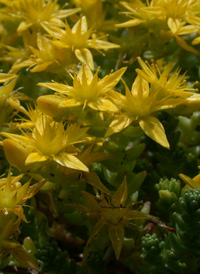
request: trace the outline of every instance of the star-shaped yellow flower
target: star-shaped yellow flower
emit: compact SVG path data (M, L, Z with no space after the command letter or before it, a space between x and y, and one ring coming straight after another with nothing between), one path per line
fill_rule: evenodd
M22 131L22 135L6 133L2 133L0 134L9 139L16 144L16 147L22 147L23 151L23 155L26 153L25 160L25 166L31 164L35 163L44 162L48 160L54 161L60 165L68 167L74 169L82 170L87 172L88 168L75 156L79 150L73 145L85 141L85 134L88 128L80 128L74 125L69 125L66 130L63 122L54 122L52 118L45 115L41 113L36 122L34 127L31 132L26 132ZM4 153L13 161L9 151ZM4 147L9 149L9 147L9 145ZM3 142L7 143L6 142L6 138ZM26 151L24 153L24 148ZM11 145L14 147L14 144Z
M121 5L125 7L128 11L123 12L132 19L122 23L120 23L115 26L120 27L134 27L140 25L151 32L155 30L158 34L159 31L163 35L164 33L170 37L168 38L174 37L176 41L180 46L186 50L196 54L199 52L191 46L186 43L185 39L181 38L181 36L189 34L196 34L199 28L199 14L195 11L199 10L200 6L199 1L193 0L190 1L186 0L154 0L143 2L145 1L137 0L136 1L126 2L122 1Z
M23 185L19 182L23 175L13 176L11 176L10 170L7 177L8 178L1 178L0 181L0 211L4 213L6 215L12 214L12 213L17 216L21 219L25 221L26 221L26 218L23 212L23 208L22 206L24 202L36 194L39 189L43 186L46 181L44 180L31 186L30 181L26 183Z
M30 28L37 32L42 30L40 29L54 30L54 32L57 28L64 27L64 23L61 19L65 18L79 11L79 8L73 9L61 9L57 2L58 1L44 0L10 0L12 1L6 0L0 0L0 2L4 4L9 7L9 13L13 16L21 19L22 21L18 27L18 31L21 32L26 30Z
M119 109L115 106L112 102L109 95L109 92L114 89L114 88L120 80L126 69L127 68L122 68L119 70L106 76L102 79L98 79L98 70L94 75L89 68L85 65L83 65L76 76L74 74L73 87L68 85L56 83L57 82L47 83L39 83L38 85L52 89L62 96L61 98L62 100L58 107L63 108L68 108L80 106L86 107L87 106L92 109L100 111L115 112ZM38 101L42 100L39 97Z
M147 135L155 141L164 147L169 148L169 144L165 134L165 131L163 126L160 122L155 116L156 112L160 110L173 108L180 104L184 101L183 99L166 97L159 99L159 90L151 89L148 82L138 75L133 84L131 90L126 86L126 96L116 92L113 92L113 100L118 106L120 110L121 108L121 113L116 115L114 119L111 123L105 136L107 137L115 133L119 132L127 127L132 123L135 125L139 125L145 133Z
M11 116L13 109L25 113L26 111L24 107L20 104L20 100L30 100L30 98L24 94L14 89L18 76L14 74L10 74L0 73L0 83L4 83L3 84L0 88L0 127L4 125L5 123L9 121L9 117Z
M151 83L151 87L155 90L158 90L158 97L161 99L166 97L177 98L185 98L185 99L193 95L192 91L196 91L195 90L192 85L187 85L185 74L181 75L180 74L180 69L178 69L174 72L172 72L174 65L173 63L169 63L165 66L162 65L162 59L159 66L159 64L153 61L150 65L147 61L145 63L139 56L137 59L141 67L141 69L136 69L136 72L143 78L150 83Z
M94 69L93 58L91 51L88 49L94 49L98 51L101 50L106 50L115 48L119 48L121 46L102 40L101 40L95 37L94 38L90 38L92 34L92 29L88 29L87 20L85 16L82 16L73 27L72 30L66 21L65 31L61 29L60 28L60 33L56 33L52 31L49 31L50 34L59 40L52 41L52 44L56 45L58 47L71 49L74 53L77 59L82 63L86 63L92 70Z

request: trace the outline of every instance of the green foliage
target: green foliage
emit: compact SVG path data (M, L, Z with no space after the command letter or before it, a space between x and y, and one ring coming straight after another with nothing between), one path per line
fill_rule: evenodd
M63 274L68 273L85 274L87 273L82 267L78 266L75 262L75 260L69 258L69 256L67 252L62 252L58 246L57 242L53 241L50 243L45 245L40 249L38 249L36 256L39 260L42 266L41 268L41 272L44 273L48 273Z
M146 234L142 239L142 245L143 247L141 256L144 261L143 265L138 273L148 273L148 269L152 274L161 272L166 273L197 273L199 266L199 249L200 243L199 232L200 222L199 224L200 200L200 189L190 189L184 191L183 196L176 200L177 207L175 212L171 213L171 217L175 228L175 232L159 236L155 234Z

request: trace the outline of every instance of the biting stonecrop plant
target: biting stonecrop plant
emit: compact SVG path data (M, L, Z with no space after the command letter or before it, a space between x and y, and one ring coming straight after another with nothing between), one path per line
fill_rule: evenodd
M200 170L200 162L200 97L199 93L200 63L200 0L125 0L0 0L0 209L0 272L5 273L150 273L196 273L200 272L199 255Z

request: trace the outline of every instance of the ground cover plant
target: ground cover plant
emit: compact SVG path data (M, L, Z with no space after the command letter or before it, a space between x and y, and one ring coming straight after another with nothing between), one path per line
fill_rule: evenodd
M156 273L200 273L200 177L199 173L200 129L200 97L199 93L200 63L200 0L68 0L0 0L0 212L0 273L35 273L59 274L74 273L90 274L107 273Z

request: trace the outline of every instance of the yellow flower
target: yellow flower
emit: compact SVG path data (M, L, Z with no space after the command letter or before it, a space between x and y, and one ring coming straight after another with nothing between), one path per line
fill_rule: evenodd
M0 209L1 213L2 213L9 216L13 214L17 216L24 221L26 221L26 218L23 212L23 208L22 207L24 202L35 195L38 191L44 184L47 181L43 180L31 186L30 185L30 181L22 185L19 181L23 176L24 175L20 175L13 177L9 171L7 178L1 178L0 181Z
M129 12L123 12L127 15L134 18L127 22L116 25L119 27L128 27L135 26L147 22L151 20L158 20L157 23L159 23L159 20L166 21L170 29L173 30L177 21L182 22L184 21L188 23L192 22L192 24L194 23L197 25L199 22L198 12L200 5L199 1L195 0L158 0L146 1L145 5L141 0L137 0L129 3L127 2L120 2ZM188 27L193 27L192 25ZM192 32L195 31L191 29Z
M162 11L158 8L160 7L155 6L153 1L152 0L149 4L149 1L146 1L146 5L140 0L136 0L135 2L131 1L130 3L122 1L122 2L119 3L129 11L127 12L122 12L132 18L134 18L126 22L115 25L118 27L131 27L136 26L149 21L154 20L162 16Z
M156 34L159 31L167 34L165 36L169 33L171 37L174 37L177 43L186 50L192 52L197 55L198 51L186 43L186 41L180 37L181 35L194 34L198 31L200 22L199 17L198 11L200 7L199 1L195 0L158 0L146 1L146 5L140 0L138 0L130 3L126 2L121 2L122 5L128 10L125 14L132 18L132 19L126 22L115 25L118 27L132 27L140 25L150 30L151 32L155 30Z
M51 117L46 116L41 113L36 122L34 127L31 132L26 132L22 131L22 135L13 134L7 133L0 133L5 137L12 140L18 145L23 147L28 151L28 155L25 161L25 165L36 163L44 162L48 160L54 161L60 165L68 167L74 169L82 170L87 172L88 168L75 156L78 150L74 145L75 144L83 142L87 128L80 128L74 125L69 125L66 130L63 122L54 122Z
M24 117L19 116L19 118L16 118L17 124L16 123L17 128L22 129L20 128L27 129L33 129L35 125L35 124L39 118L41 114L41 112L36 105L34 109L31 105L27 105L27 109L25 113L28 118L28 119L23 116Z
M39 33L38 33L36 37L37 37L37 48L35 48L31 46L29 46L29 48L32 53L32 56L31 54L24 60L20 60L20 59L15 62L11 69L12 73L13 71L15 72L19 70L24 67L29 67L31 72L38 72L46 70L56 72L58 73L61 70L71 69L75 68L76 62L77 64L77 60L70 50L69 49L65 49L59 48L51 44L51 40L50 40L44 36Z
M170 18L174 19L178 19L182 21L186 21L190 24L190 20L193 19L193 23L196 17L198 23L198 16L195 15L198 14L197 10L198 11L200 7L200 4L198 0L153 0L153 5L159 7L162 11L162 16L163 16L168 19Z
M188 86L186 81L185 78L185 74L181 75L180 74L180 69L177 69L173 74L172 71L173 67L173 63L169 63L165 66L159 66L159 64L152 62L150 65L148 62L144 62L139 56L137 59L142 69L136 69L136 72L143 78L150 83L151 83L151 87L155 90L158 91L158 96L160 99L169 96L175 98L187 98L193 95L194 93L190 92L195 90L192 86Z
M30 50L28 47L20 48L8 46L5 46L6 51L5 55L1 58L1 61L9 62L9 63L13 64L9 72L12 73L16 73L22 68L31 65L32 63L29 59L31 51Z
M157 99L160 90L149 89L149 83L144 79L138 75L133 84L131 91L126 85L126 96L116 92L113 92L113 99L118 106L121 110L121 113L116 115L114 119L111 123L105 137L107 137L114 133L119 132L127 127L132 123L135 125L139 125L145 133L147 135L152 139L164 147L169 148L169 144L166 137L164 127L160 122L155 116L156 112L160 110L172 108L182 103L184 101L181 99L175 99L168 97L161 99Z
M19 229L20 219L15 220L15 218L10 218L9 219L7 215L1 215L0 213L0 262L3 257L10 255L8 254L12 254L13 258L21 265L28 268L35 269L39 270L39 268L35 261L30 255L17 240L19 232Z
M19 182L23 175L11 176L10 169L7 178L2 178L1 176L0 183L0 261L2 256L6 255L10 253L20 264L24 266L33 268L38 270L38 267L34 260L28 254L17 240L19 232L19 225L21 220L27 222L26 218L23 211L23 205L27 200L35 195L45 183L47 180L42 180L36 184L30 185L30 180L23 185Z
M18 27L18 31L21 32L26 30L30 28L37 31L42 28L47 30L56 29L62 27L64 27L64 23L61 19L65 18L81 10L77 8L75 9L60 9L59 4L58 6L57 1L45 0L10 0L12 1L6 0L0 0L0 2L6 4L11 9L10 13L14 16L18 18L22 19L22 21Z
M0 126L1 126L6 122L7 118L11 113L13 109L15 109L22 112L26 112L25 108L21 106L19 99L20 100L30 100L30 98L24 94L14 90L15 85L18 78L18 76L13 74L7 74L1 73L0 76L0 83L4 82L4 83L0 88Z
M71 49L74 53L76 57L80 62L85 63L93 70L94 69L93 58L91 51L88 49L94 49L98 51L101 50L106 50L121 47L117 45L106 41L101 40L97 38L92 38L90 39L92 33L92 29L88 29L86 16L82 16L73 27L71 30L70 28L67 22L66 21L65 31L61 29L60 28L60 33L56 33L52 31L48 32L54 37L58 39L57 41L52 41L52 44L56 45L58 47Z
M62 100L59 104L59 108L69 108L79 106L83 106L84 109L87 106L95 110L112 112L116 112L118 110L116 106L112 103L110 98L109 93L117 84L127 68L122 68L119 70L106 76L102 79L98 80L98 71L93 75L90 69L84 64L79 71L77 75L74 75L73 87L68 85L56 83L57 82L49 83L39 83L38 85L52 89L62 96L61 98Z

